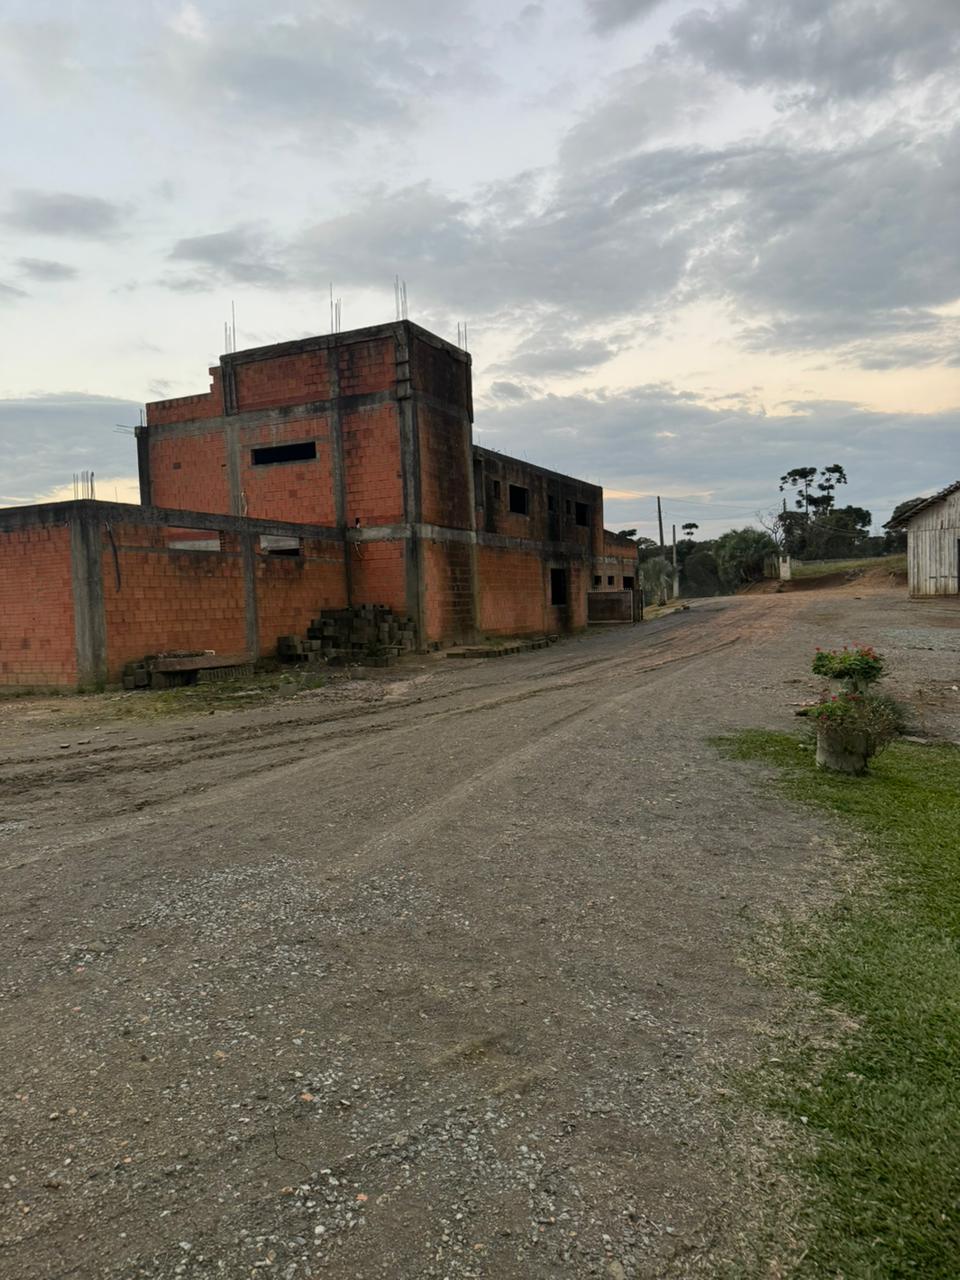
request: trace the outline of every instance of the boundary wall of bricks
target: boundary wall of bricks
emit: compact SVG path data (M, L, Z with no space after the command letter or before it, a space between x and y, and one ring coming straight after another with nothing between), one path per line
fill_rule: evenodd
M213 649L228 664L274 654L278 635L302 631L320 609L346 606L347 588L343 543L337 529L92 501L81 501L0 510L0 684L9 686L94 688L119 681L126 663L160 651Z

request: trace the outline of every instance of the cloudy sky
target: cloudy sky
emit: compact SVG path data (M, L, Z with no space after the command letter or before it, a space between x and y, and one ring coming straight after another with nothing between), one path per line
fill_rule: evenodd
M776 504L778 475L795 465L843 463L851 480L845 496L885 519L895 503L960 477L960 4L955 0L385 0L193 0L6 0L0 9L0 100L7 125L0 169L0 504L70 493L73 471L95 469L99 496L135 500L133 438L115 427L136 422L143 401L204 390L234 301L241 347L327 331L332 280L347 328L394 318L394 274L407 280L411 318L449 338L469 323L480 442L607 486L607 524L653 530L655 493L664 494L668 522L692 519L713 534Z

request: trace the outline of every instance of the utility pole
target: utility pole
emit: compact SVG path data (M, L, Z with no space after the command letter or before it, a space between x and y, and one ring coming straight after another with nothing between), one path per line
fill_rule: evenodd
M680 593L677 553L676 525L674 524L672 528L673 560L673 599L678 598Z
M665 547L663 525L663 521L660 496L657 496L657 507L659 530L659 538L660 552L662 556Z

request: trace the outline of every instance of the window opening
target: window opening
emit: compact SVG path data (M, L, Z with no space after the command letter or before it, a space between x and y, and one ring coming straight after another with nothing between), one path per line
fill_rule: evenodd
M302 541L298 538L279 535L260 535L260 548L263 553L274 556L298 556L302 554Z
M585 527L589 525L589 507L586 503L577 502L575 505L575 521L577 525Z
M303 441L283 445L255 448L251 450L253 466L258 466L309 460L315 459L317 455L316 441Z
M551 605L556 606L567 605L567 575L565 569L550 569Z
M529 490L524 487L511 484L509 487L509 510L513 513L527 515L529 511Z
M634 577L630 576L623 576L623 590L634 590Z

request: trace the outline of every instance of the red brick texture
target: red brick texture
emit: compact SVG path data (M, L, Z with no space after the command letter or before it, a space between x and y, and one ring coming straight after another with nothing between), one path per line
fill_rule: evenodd
M407 543L403 540L367 541L349 544L350 566L353 604L370 603L383 604L402 616L407 614L406 551Z
M157 426L165 424L208 419L221 416L224 410L220 367L210 368L211 387L208 392L169 400L150 403L146 405L148 426Z
M483 633L495 635L543 634L547 629L547 585L544 581L544 565L541 556L533 550L479 546L478 551L479 593L478 627Z
M115 563L111 544L104 533L102 548L103 587L107 642L107 676L110 681L119 681L125 663L159 651L209 649L231 657L246 654L243 566L238 536L221 533L221 552L168 550L166 528L133 524L111 526L118 553ZM117 587L117 566L121 583Z
M71 533L68 524L0 532L0 685L17 687L75 687L78 680L72 588Z
M350 341L336 347L339 391L341 398L392 390L397 382L397 350L395 337L392 333L388 336L382 336L364 341Z
M347 601L346 583L342 550L340 543L305 540L302 545L304 554L298 557L258 555L256 559L256 591L260 650L263 655L275 654L278 636L288 634L302 634L321 609L346 607Z
M294 354L235 364L237 407L238 412L300 404L312 401L326 400L332 397L326 350L315 350L299 354Z
M429 641L452 641L469 639L474 631L472 583L472 549L469 544L454 542L443 543L430 540L421 544L425 590L425 638Z
M387 403L343 413L342 431L345 484L345 514L348 527L353 527L358 517L362 526L378 526L399 523L404 520L404 503L401 456L399 415L396 403Z
M473 528L473 509L470 499L470 480L468 469L473 464L469 426L455 414L421 402L417 409L421 487L422 521L446 528L469 529Z
M277 423L239 427L241 492L241 514L251 517L328 526L337 524L329 419L323 416L298 418ZM313 443L316 448L316 459L254 465L253 450L294 443Z
M201 432L187 430L165 433L150 433L151 505L169 509L227 514L230 510L230 496L224 431L222 427L212 427Z
M177 551L168 549L170 529L132 524L112 527L118 555L115 562L109 539L104 536L102 568L106 623L108 680L118 681L125 663L158 651L176 649L210 649L229 658L249 655L246 627L246 596L240 534L221 532L221 551ZM260 655L273 655L280 634L301 633L322 608L346 605L346 584L340 544L304 538L301 556L275 556L257 549L255 556L255 585ZM193 536L211 538L217 535L193 530ZM117 589L116 565L121 573Z

